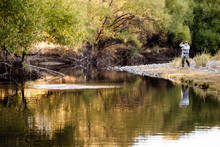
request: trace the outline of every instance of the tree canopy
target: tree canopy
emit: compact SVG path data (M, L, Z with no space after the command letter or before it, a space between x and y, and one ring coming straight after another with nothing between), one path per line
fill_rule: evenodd
M36 41L40 34L40 28L41 24L39 22L40 19L39 8L38 2L34 0L0 0L0 49L11 51L13 53L21 54L23 52L27 51L28 47L35 41Z
M214 54L219 50L220 42L220 12L220 2L217 0L166 0L116 0L90 0L86 1L80 0L10 0L0 0L0 50L4 49L18 54L22 52L27 51L31 44L37 41L44 39L64 45L72 46L76 49L81 46L83 42L88 41L92 43L96 43L101 40L107 38L118 38L123 40L126 42L132 40L137 44L141 45L141 38L146 37L151 37L152 34L165 34L168 36L172 36L172 42L177 43L181 41L187 40L192 43L194 51L199 52L206 51Z

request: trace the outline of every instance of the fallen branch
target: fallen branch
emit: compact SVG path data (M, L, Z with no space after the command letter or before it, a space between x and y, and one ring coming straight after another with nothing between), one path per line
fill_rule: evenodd
M36 66L28 64L28 66L42 70L44 70L55 75L60 75L61 77L60 78L66 77L65 76L65 74L52 70L47 68L41 67Z

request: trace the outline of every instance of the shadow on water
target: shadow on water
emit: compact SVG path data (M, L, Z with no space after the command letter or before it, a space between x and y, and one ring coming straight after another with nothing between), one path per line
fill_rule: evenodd
M93 145L102 146L106 145L129 146L135 144L139 135L150 140L149 136L161 135L166 138L179 140L178 138L191 132L195 132L197 127L202 127L209 128L216 126L220 127L220 104L219 100L211 96L201 96L190 87L174 85L170 81L152 78L136 76L121 72L92 70L85 74L84 69L76 70L77 69L67 70L63 69L67 76L61 80L48 82L51 83L88 83L86 84L94 83L98 84L109 83L120 85L121 89L104 89L70 90L55 90L29 89L24 85L19 87L8 84L0 84L0 146L88 146Z

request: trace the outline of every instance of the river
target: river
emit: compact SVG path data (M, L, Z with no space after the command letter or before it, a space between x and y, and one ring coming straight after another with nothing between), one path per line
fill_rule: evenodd
M79 146L77 147L86 146L151 146L155 147L160 146L210 146L215 147L220 146L220 103L219 99L213 96L198 93L193 88L174 84L167 80L155 78L137 76L123 72L95 70L71 69L60 69L60 72L67 74L64 79L54 79L54 76L48 74L45 78L16 85L9 83L0 82L0 146L19 146L23 147L28 146ZM91 89L94 85L95 88Z

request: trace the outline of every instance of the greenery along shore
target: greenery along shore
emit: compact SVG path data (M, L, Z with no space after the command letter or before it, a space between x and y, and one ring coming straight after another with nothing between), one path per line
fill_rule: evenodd
M30 54L30 50L34 44L44 41L58 44L67 48L61 52L69 54L74 52L87 58L86 62L98 66L104 61L99 58L104 54L110 54L115 51L114 48L106 49L110 46L117 44L123 44L123 51L119 50L119 56L123 58L139 57L155 47L162 48L168 48L177 53L178 45L181 41L186 40L190 42L192 50L191 51L192 55L203 52L210 52L212 55L218 52L220 45L220 0L126 0L54 0L0 0L0 49L2 53L0 60L1 77L9 77L12 75L7 71L15 71L24 67L24 72L29 72L30 70L25 69L24 64L26 56L34 55L38 50ZM126 60L118 64L127 64ZM113 55L111 59L119 58ZM174 52L171 56L175 56ZM70 58L73 60L76 58Z

